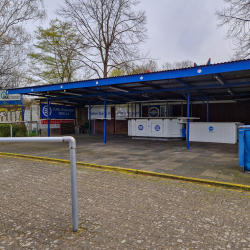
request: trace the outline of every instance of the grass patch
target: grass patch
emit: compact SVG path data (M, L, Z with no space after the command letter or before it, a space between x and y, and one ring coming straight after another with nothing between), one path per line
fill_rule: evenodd
M29 137L37 136L36 132L30 132L29 135L27 130L26 132L26 136L31 136Z
M12 137L25 137L26 135L26 128L25 124L12 124ZM0 137L10 137L11 135L11 125L9 124L0 124Z

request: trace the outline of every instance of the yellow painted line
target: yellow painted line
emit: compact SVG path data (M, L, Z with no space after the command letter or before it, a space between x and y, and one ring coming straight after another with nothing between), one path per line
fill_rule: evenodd
M100 168L98 169L117 171L127 173L131 173L144 175L157 177L174 179L179 180L185 181L194 182L202 184L206 184L225 187L241 189L250 191L250 186L246 185L231 183L215 181L208 180L204 179L187 177L183 176L173 175L169 174L159 173L143 170L132 169L130 168L126 168L111 166L95 164L82 162L76 162L77 166L81 166L95 168ZM70 160L66 160L51 158L34 156L11 153L0 152L0 156L13 157L17 157L35 160L37 160L49 162L70 164Z

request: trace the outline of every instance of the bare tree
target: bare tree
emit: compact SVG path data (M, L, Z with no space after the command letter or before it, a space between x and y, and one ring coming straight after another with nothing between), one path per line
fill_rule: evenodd
M147 61L145 64L142 64L141 68L145 69L144 70L144 71L149 72L155 72L159 70L158 67L158 66L157 62L153 60L151 60Z
M194 62L190 61L191 60L186 60L178 62L171 63L169 62L165 62L159 69L157 62L154 60L148 60L141 64L133 64L135 63L130 64L126 67L124 67L120 69L114 69L109 73L109 77L119 76L128 75L138 74L143 73L148 73L155 72L161 70L172 70L186 68L194 67Z
M18 87L19 83L21 82L21 78L24 77L24 65L23 65L27 57L26 53L26 49L23 48L23 46L17 46L5 45L5 49L6 50L0 51L0 88L4 89L7 88L13 88Z
M57 13L73 23L81 34L88 48L88 52L81 54L82 62L99 76L107 77L110 70L114 68L120 69L130 63L135 62L143 58L143 57L140 53L138 46L147 39L146 32L146 17L144 11L134 11L133 9L139 2L139 0L64 0L64 5L60 7Z
M37 20L45 16L45 11L43 5L43 0L1 0L0 3L0 88L7 88L16 87L20 81L23 71L24 62L26 57L27 49L28 48L24 46L30 41L31 35L25 30L24 26L28 21L33 20Z
M223 0L230 5L220 11L216 11L216 15L220 22L219 26L229 25L229 28L226 37L227 39L231 39L235 47L235 56L237 59L249 57L250 53L250 0Z
M108 76L111 77L128 75L132 75L137 74L154 72L158 71L158 65L156 61L152 60L148 60L141 64L137 64L133 63L125 66L122 68L116 69L118 68L114 68L110 71Z
M193 62L189 60L183 60L185 61L171 63L169 62L164 63L162 66L162 70L171 70L185 68L193 67L194 66L194 62Z

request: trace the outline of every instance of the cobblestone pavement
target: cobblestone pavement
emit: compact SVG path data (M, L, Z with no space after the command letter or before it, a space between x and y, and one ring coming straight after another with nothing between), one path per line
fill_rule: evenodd
M77 141L77 160L83 162L106 165L145 170L176 175L226 182L250 185L250 174L243 173L239 171L238 162L238 145L209 143L190 143L190 150L186 150L186 141L159 141L131 139L130 137L115 135L117 136L108 135L106 145L104 144L102 135L90 136L84 134L80 135L73 135ZM43 143L39 144L35 143L6 144L0 143L0 152L8 152L62 159L69 159L69 152L67 145L60 143L50 143L52 144Z
M66 165L62 166L54 164L8 157L0 157L0 201L0 249L140 249L231 249L250 249L250 213L249 192L239 192L216 187L207 186L173 180L118 173L85 168L78 168L77 172L78 186L79 217L80 232L72 233L71 218L70 181L70 168Z

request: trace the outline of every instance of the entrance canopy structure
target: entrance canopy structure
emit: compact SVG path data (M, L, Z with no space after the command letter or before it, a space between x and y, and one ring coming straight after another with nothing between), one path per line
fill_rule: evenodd
M141 74L89 80L74 82L62 83L50 85L34 86L7 90L7 94L22 94L42 97L46 97L49 105L52 101L65 104L80 105L104 105L106 111L107 104L121 104L131 102L137 103L155 101L160 101L179 100L187 102L187 116L190 117L190 101L201 101L207 104L207 111L209 107L209 101L224 101L233 100L238 101L242 99L250 98L250 60L241 60L237 61L180 69ZM104 144L106 141L106 112L104 112ZM189 147L189 119L187 122L187 147ZM209 119L207 114L207 121Z

